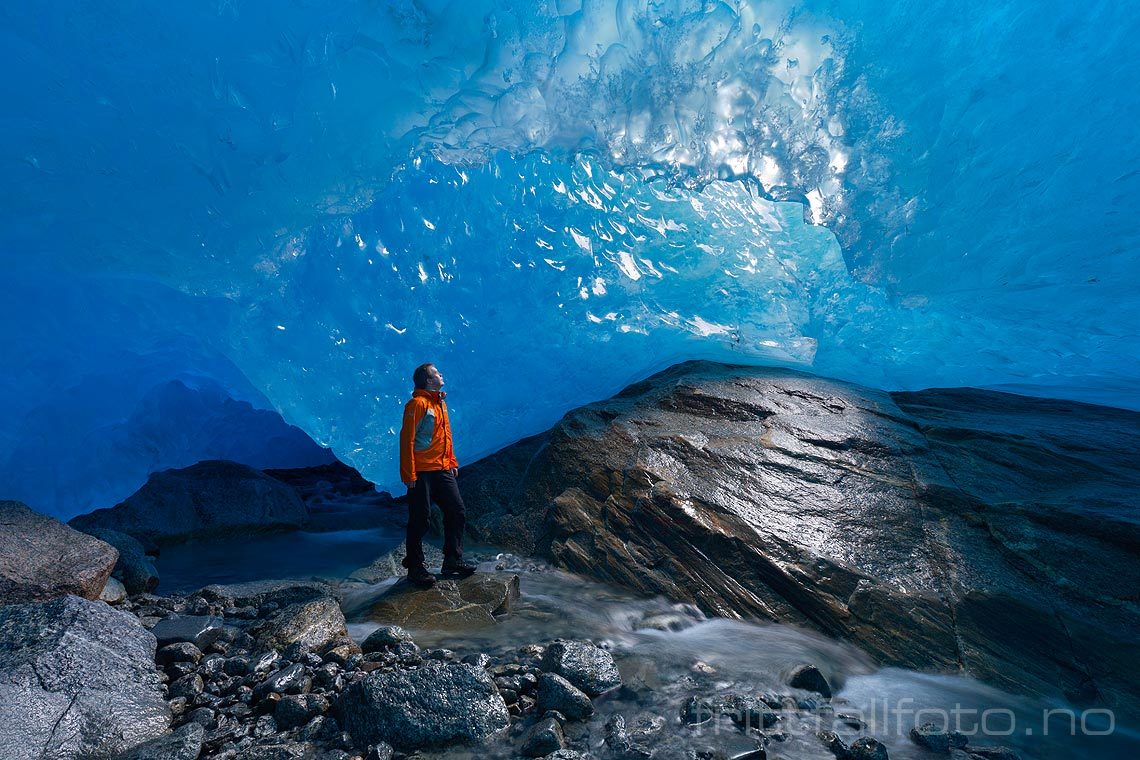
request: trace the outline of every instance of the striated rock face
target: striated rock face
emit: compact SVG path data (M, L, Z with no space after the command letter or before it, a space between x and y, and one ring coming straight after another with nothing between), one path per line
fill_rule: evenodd
M93 600L99 598L116 563L119 554L113 546L71 528L50 517L39 514L20 502L0 500L0 605L47 600L70 594Z
M477 742L505 729L510 723L507 708L494 683L486 671L473 665L427 662L415 670L371 675L350 687L338 701L337 712L344 727L359 745L386 742L399 749L409 750L458 742Z
M497 616L507 615L520 597L520 581L518 575L505 573L481 573L459 580L441 580L430 588L419 588L402 581L397 583L372 603L364 615L368 620L416 629L462 629L477 625L495 624Z
M187 468L168 470L151 475L146 484L126 500L112 508L98 510L72 519L69 524L80 530L110 529L128 534L146 543L222 533L249 528L300 527L307 520L307 510L294 489L285 483L248 466L228 461L212 460L200 462Z
M464 468L461 475L469 526L478 538L549 558L562 567L637 590L696 604L709 614L803 624L859 644L884 663L973 674L1012 691L1064 696L1083 705L1104 705L1140 716L1140 620L1135 589L1140 587L1140 527L1132 505L1140 484L1140 414L977 390L893 394L785 370L687 362L628 388L614 398L570 412L555 427Z
M67 596L46 603L13 605L0 608L0 729L0 756L8 760L59 760L107 758L166 733L171 718L154 663L156 642L133 615L117 611L103 603Z

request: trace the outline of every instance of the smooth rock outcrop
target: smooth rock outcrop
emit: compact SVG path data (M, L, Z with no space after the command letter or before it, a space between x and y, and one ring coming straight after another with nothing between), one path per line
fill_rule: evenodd
M49 600L69 594L92 600L99 598L116 563L118 554L115 548L103 541L75 530L50 517L38 513L20 502L0 500L0 605Z
M481 741L509 726L508 710L492 679L483 669L468 664L451 664L429 661L414 670L371 675L347 689L335 708L341 723L359 745L385 742L400 750L410 751L415 749Z
M1133 589L1140 587L1140 527L1134 506L1140 487L1140 413L978 390L890 393L786 370L688 361L631 386L613 398L569 412L555 427L463 468L461 477L470 531L490 543L545 557L562 567L642 592L694 603L708 614L791 622L855 642L883 663L974 675L1011 691L1071 699L1081 706L1107 706L1132 719L1140 717L1140 618Z
M128 534L146 543L220 534L242 529L281 528L298 528L306 522L308 512L295 490L286 484L251 467L229 461L209 460L184 468L153 473L138 491L120 504L73 518L69 524L82 531L109 529Z
M479 573L459 580L444 580L427 589L418 588L403 581L398 582L372 603L364 616L371 621L417 629L461 629L476 625L490 625L496 623L496 617L508 614L519 599L520 585L519 575L505 573Z
M156 639L131 615L102 604L69 595L46 603L11 605L0 608L0 727L0 756L6 760L60 760L108 758L166 733L171 719L154 663Z

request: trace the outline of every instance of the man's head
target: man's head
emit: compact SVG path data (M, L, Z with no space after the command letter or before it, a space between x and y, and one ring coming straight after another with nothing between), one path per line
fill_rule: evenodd
M434 390L438 390L442 387L444 380L442 376L434 365L430 363L425 363L416 368L413 374L413 379L414 387L418 389Z

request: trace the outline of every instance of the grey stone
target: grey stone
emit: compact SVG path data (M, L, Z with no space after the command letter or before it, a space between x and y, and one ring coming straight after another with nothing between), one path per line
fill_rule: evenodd
M693 726L702 725L711 721L719 715L719 710L716 701L707 697L691 696L684 701L680 713L680 717L683 724Z
M72 759L109 757L166 733L171 719L154 663L155 641L134 616L99 603L69 595L46 603L11 605L0 608L0 729L0 756L6 760Z
M934 723L925 723L911 728L909 735L912 741L920 746L935 752L946 753L952 748L964 748L968 741L968 737L957 731L948 732L944 726L940 726Z
M485 668L489 666L490 662L490 657L484 653L479 652L466 655L460 660L464 663L475 665L476 667Z
M169 644L187 642L194 644L199 650L203 650L222 636L224 621L220 618L211 616L183 615L174 614L162 619L150 630L162 648Z
M366 638L361 644L361 652L368 653L387 650L403 642L415 643L410 633L400 626L396 625L382 625L370 634Z
M124 586L121 581L111 576L107 581L102 592L100 594L99 599L109 604L116 605L121 603L127 599L127 590Z
M75 530L50 517L38 513L20 502L0 500L0 605L49 600L70 594L91 600L99 599L115 565L119 553L109 544Z
M544 662L547 669L565 677L570 683L592 697L621 685L621 678L611 653L589 642L581 641L556 641L548 647L544 656Z
M614 757L620 760L649 760L652 756L652 752L646 745L632 740L627 731L624 716L617 712L606 723L604 727L604 741Z
M282 607L316 600L325 597L335 596L334 588L328 584L317 581L273 580L265 580L233 584L217 584L206 586L192 595L214 605L239 608L251 607L259 609L271 604L277 607L266 611L271 613Z
M862 736L853 741L849 747L847 756L848 760L888 760L888 753L886 747L874 738L867 736Z
M197 646L187 640L162 646L157 651L155 659L157 664L165 666L174 663L198 663L204 655Z
M545 718L538 721L527 733L522 742L521 751L524 756L531 757L541 757L564 748L565 738L560 724L554 718Z
M146 542L151 542L221 534L248 528L279 527L300 527L307 519L307 510L293 488L253 468L230 461L209 460L181 469L172 469L152 474L137 492L115 507L99 510L71 519L70 524L80 530L108 529L122 532Z
M314 718L327 712L329 708L329 701L323 696L314 694L287 695L277 703L274 713L274 717L280 730L287 730L304 725Z
M312 743L306 742L280 742L271 744L255 745L241 751L235 756L235 760L308 760L314 756L316 749Z
M261 648L280 649L295 646L295 653L320 649L340 638L348 636L344 614L335 598L323 597L309 601L290 605L280 610L267 619L257 623L248 630Z
M280 659L279 652L272 650L265 652L258 656L256 660L252 662L253 673L266 673L271 671L278 663Z
M757 730L770 728L778 722L778 716L767 708L766 704L759 698L750 695L728 694L720 697L719 713L729 716L737 726L744 730L752 729Z
M168 695L172 698L181 697L191 700L203 691L205 685L202 676L197 673L191 673L177 679L168 689Z
M308 676L303 665L299 664L293 664L267 675L264 681L257 685L254 689L254 696L260 699L272 691L281 694L292 690L297 690Z
M134 537L116 530L93 528L89 531L84 531L115 547L119 551L119 556L111 575L120 580L130 595L134 595L151 592L157 587L160 577L143 544Z
M117 756L114 760L197 760L201 752L205 731L202 725L195 721L184 725L169 734L151 740Z
M571 720L583 720L593 715L594 707L588 695L576 687L565 678L555 673L543 673L538 677L536 695L537 705L540 710L556 710Z
M815 665L809 664L800 664L793 669L788 678L788 684L793 687L815 692L826 698L831 698L832 694L831 687L827 680Z
M414 670L372 674L347 688L337 704L337 714L341 724L359 744L372 744L383 741L405 751L460 742L473 742L482 740L506 728L510 724L508 711L491 678L485 670L469 665L428 661ZM449 709L441 710L439 705L447 705Z

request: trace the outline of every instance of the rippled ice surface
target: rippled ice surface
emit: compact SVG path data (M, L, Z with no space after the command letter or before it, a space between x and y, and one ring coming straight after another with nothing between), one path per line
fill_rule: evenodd
M544 643L556 637L590 638L612 649L628 687L595 700L597 711L588 726L591 748L600 758L610 756L603 742L605 721L621 712L632 734L642 730L660 757L683 757L686 749L717 749L730 755L757 748L758 738L743 734L725 718L721 724L689 728L681 725L678 711L687 696L734 692L810 696L784 685L783 675L798 662L816 663L834 687L834 712L861 716L869 725L866 733L886 744L891 759L936 757L911 742L907 735L922 710L920 721L946 722L973 736L976 745L1004 745L1016 748L1023 758L1093 759L1140 757L1140 740L1135 731L1118 726L1107 736L1081 735L1078 711L1077 735L1070 735L1068 718L1043 719L1043 710L1065 706L1011 695L969 678L926 674L898 668L878 668L857 648L793 626L705 618L688 605L673 605L661 599L642 599L566 572L521 572L522 601L519 610L497 627L465 632L413 631L422 647L446 647L461 653L480 651L495 655L529 643ZM767 747L770 758L833 758L815 734L822 729L836 730L848 743L860 735L825 711L784 711L782 722L765 733L784 732L786 741L774 741ZM451 758L512 756L505 746L487 751L452 750L437 756ZM351 593L347 604L351 608L384 591L392 581ZM350 632L359 641L377 627L374 623L350 622ZM1102 716L1093 712L1085 715L1088 732L1107 730ZM480 569L492 570L495 564L487 562Z

